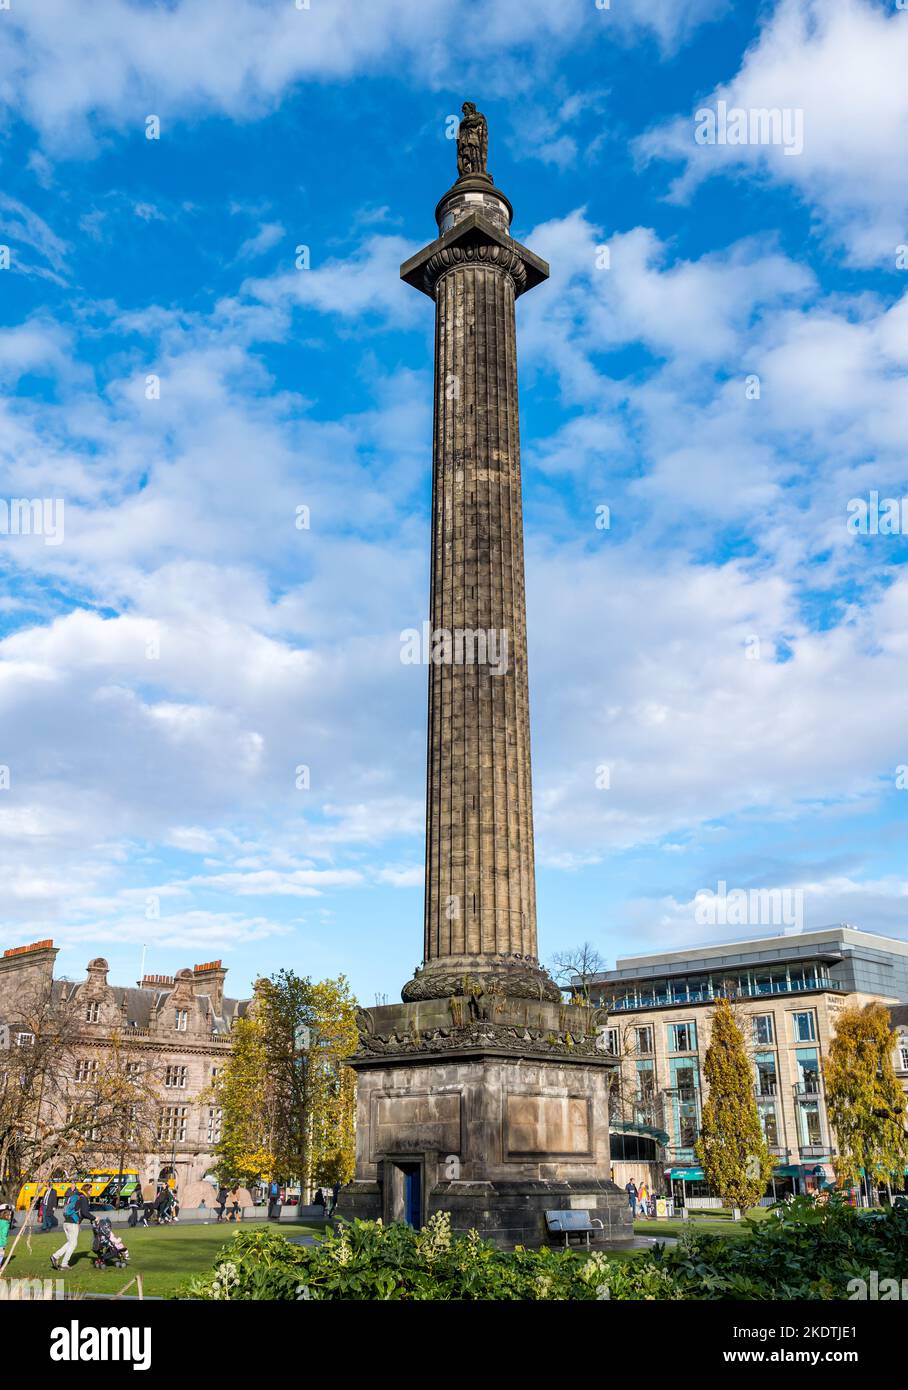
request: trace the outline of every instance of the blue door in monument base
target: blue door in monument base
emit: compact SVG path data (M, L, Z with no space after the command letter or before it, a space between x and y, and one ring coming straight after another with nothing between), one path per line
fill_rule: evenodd
M404 1221L416 1230L421 1229L422 1221L421 1176L421 1165L417 1163L400 1164L403 1176L404 1192Z

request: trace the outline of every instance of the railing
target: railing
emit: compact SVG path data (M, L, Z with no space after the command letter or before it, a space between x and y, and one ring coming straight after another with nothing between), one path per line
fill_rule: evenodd
M762 1099L767 1099L776 1097L777 1093L777 1082L776 1078L764 1078L757 1082L754 1088L756 1097Z
M799 1099L808 1098L818 1098L821 1094L821 1084L819 1076L815 1076L817 1077L794 1084L794 1095Z
M643 1008L710 1002L720 998L760 998L780 994L792 994L823 990L842 991L844 987L840 981L814 976L796 980L774 980L765 984L739 983L736 988L729 989L720 985L689 990L685 988L675 988L659 991L641 990L608 999L604 993L600 996L602 1004L614 1012L636 1010Z

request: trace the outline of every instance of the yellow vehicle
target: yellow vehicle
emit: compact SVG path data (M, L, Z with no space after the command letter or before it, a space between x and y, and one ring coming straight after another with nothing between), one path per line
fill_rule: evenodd
M53 1181L52 1185L61 1201L72 1181L81 1189L88 1188L87 1194L90 1204L102 1206L111 1205L117 1195L126 1201L139 1182L138 1170L124 1168L121 1175L116 1169L109 1168L105 1169L98 1168L85 1173ZM16 1201L16 1209L27 1209L33 1205L38 1195L43 1196L49 1185L45 1183L28 1182L22 1185Z

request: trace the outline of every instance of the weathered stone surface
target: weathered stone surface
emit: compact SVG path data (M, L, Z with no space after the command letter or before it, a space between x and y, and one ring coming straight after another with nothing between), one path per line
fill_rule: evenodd
M515 299L549 276L547 263L510 237L511 205L485 171L485 120L471 107L458 156L461 175L436 208L440 237L402 265L401 277L436 304L431 620L432 633L497 634L496 660L465 658L429 663L426 879L423 964L403 990L404 1003L360 1011L360 1048L352 1063L358 1074L356 1180L341 1194L340 1215L424 1221L435 1211L448 1211L456 1230L474 1229L504 1245L545 1241L544 1210L569 1206L591 1209L609 1237L629 1235L628 1202L609 1179L608 1084L616 1060L601 1050L598 1011L564 1005L560 992L538 961L534 863L516 347Z
M419 1165L422 1188L422 1220L439 1210L449 1211L455 1231L474 1229L502 1244L537 1244L545 1241L544 1210L572 1206L590 1210L603 1222L602 1240L629 1235L627 1200L609 1180L608 1083L610 1068L581 1061L485 1056L451 1059L437 1057L359 1070L357 1125L357 1180L342 1194L341 1215L394 1220L394 1176L401 1164Z

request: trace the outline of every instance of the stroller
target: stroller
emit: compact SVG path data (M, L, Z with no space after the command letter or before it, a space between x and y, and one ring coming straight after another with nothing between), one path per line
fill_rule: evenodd
M110 1220L105 1217L97 1220L94 1224L94 1232L92 1246L95 1268L102 1269L112 1265L119 1268L126 1268L129 1258L128 1249L119 1237L114 1234Z

